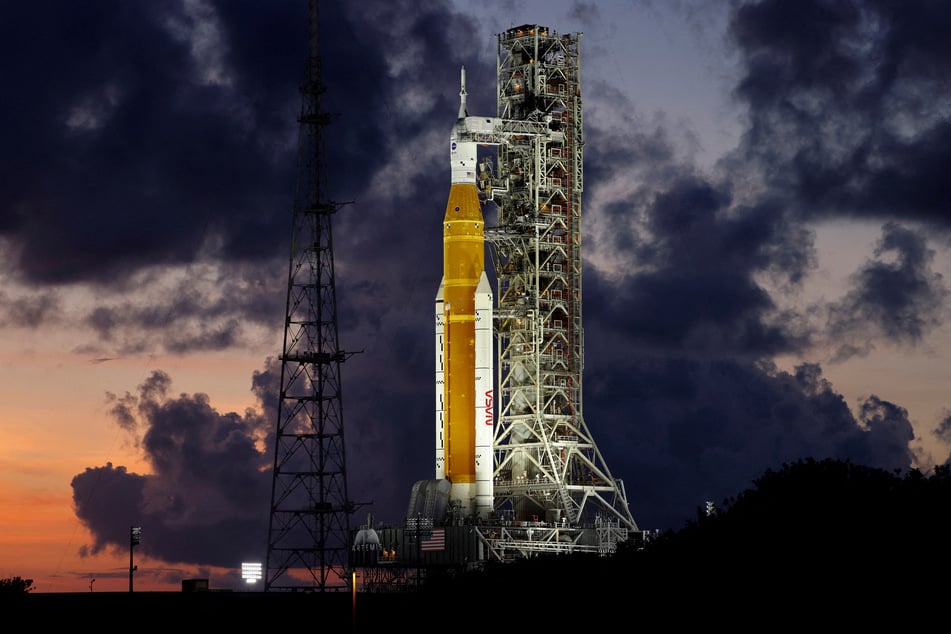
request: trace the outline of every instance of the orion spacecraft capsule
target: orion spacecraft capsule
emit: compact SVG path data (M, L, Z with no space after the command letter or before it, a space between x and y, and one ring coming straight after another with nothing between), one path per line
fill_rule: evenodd
M465 514L486 518L493 507L493 496L494 376L492 320L493 294L485 271L484 220L476 182L477 162L477 144L473 131L485 132L494 120L467 116L465 70L463 66L461 73L460 110L450 137L451 186L443 223L444 266L442 279L435 299L436 401L436 478L450 481L450 502Z

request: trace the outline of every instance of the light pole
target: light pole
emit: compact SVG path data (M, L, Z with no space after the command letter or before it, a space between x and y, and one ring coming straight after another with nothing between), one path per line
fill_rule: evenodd
M356 572L354 569L351 573L351 628L353 632L357 632L356 625L356 608L357 586Z
M129 592L133 593L133 573L137 570L137 566L134 565L133 560L134 547L140 543L141 527L130 527L130 555L129 578Z

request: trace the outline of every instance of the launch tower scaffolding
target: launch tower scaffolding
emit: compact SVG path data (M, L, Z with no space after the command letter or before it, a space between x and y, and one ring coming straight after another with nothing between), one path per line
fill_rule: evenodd
M339 349L331 219L339 205L325 200L326 180L322 129L331 118L321 110L321 96L324 91L318 47L318 0L310 0L309 58L301 90L302 102L299 132L297 189L294 207L277 421L265 583L265 591L332 591L349 589L350 516L355 509L347 493L340 365L349 355Z
M497 276L497 321L499 410L493 445L495 455L494 494L496 512L515 526L531 526L526 539L511 530L502 531L513 539L498 541L492 547L522 551L562 549L610 552L633 531L640 532L628 507L623 481L613 478L583 418L582 385L583 360L581 223L583 180L583 127L580 82L580 35L557 35L544 26L524 25L498 34L497 80L498 116L500 120L497 175L491 196L498 208L498 226L486 233ZM548 130L546 134L519 134L532 128ZM538 538L551 533L555 543Z

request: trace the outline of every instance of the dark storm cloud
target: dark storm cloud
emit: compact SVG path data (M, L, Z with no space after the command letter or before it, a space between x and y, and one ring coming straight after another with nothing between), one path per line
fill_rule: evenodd
M286 288L281 288L287 277L270 267L259 269L251 265L239 263L224 269L204 270L167 284L167 288L149 299L138 297L133 301L120 294L101 299L85 316L85 324L95 331L101 341L120 353L129 354L152 350L156 344L172 354L185 354L202 351L226 349L243 345L248 339L249 326L270 329L281 320Z
M631 363L612 365L610 369L591 368L586 385L586 417L615 476L623 478L634 517L642 528L680 528L708 500L718 503L748 487L764 470L805 457L846 459L891 470L907 468L912 458L908 445L913 433L905 411L872 396L862 407L862 424L854 418L844 400L822 376L820 366L809 364L798 367L794 373L781 372L766 364L748 364L727 360L705 362L673 357L653 357L631 354Z
M172 377L161 371L153 372L133 393L107 394L111 415L119 427L130 434L153 469L150 475L131 474L124 466L91 467L72 479L77 517L89 528L95 541L82 549L87 555L127 546L129 525L141 525L146 536L139 552L157 560L188 565L235 567L240 561L263 556L273 456L273 431L281 364L272 358L252 377L252 391L261 406L239 414L217 412L204 394L172 394ZM414 384L393 389L393 395L371 390L369 396L347 400L347 457L350 498L357 504L354 524L364 522L368 513L387 522L403 519L413 481L430 477L433 448L425 448L433 429L432 409L421 406L415 394L415 382L396 371L390 379L398 385ZM343 366L352 385L367 371L359 366L360 355L353 355Z
M742 60L743 74L735 93L749 107L749 127L744 144L745 153L759 161L768 186L786 193L808 216L896 217L932 221L947 230L951 213L951 185L945 175L951 156L951 116L948 111L951 70L951 46L946 35L951 24L951 8L946 3L921 0L897 3L880 0L844 3L831 0L745 2L734 14L730 30Z
M612 112L628 113L619 119L600 116L604 98L586 120L586 181L589 191L603 182L625 183L630 193L587 213L598 213L599 232L585 244L631 263L626 274L585 268L586 417L616 474L624 479L634 514L643 527L676 527L707 499L718 502L748 485L761 471L800 457L825 456L902 470L914 464L912 429L905 409L872 395L863 400L856 416L815 364L803 364L792 374L777 370L767 359L776 354L801 354L830 335L812 321L823 307L789 302L817 267L813 231L806 223L817 210L814 188L791 184L807 148L831 162L874 125L863 110L850 122L856 103L825 103L819 99L824 90L837 91L849 66L823 57L823 44L834 46L850 9L803 3L805 26L781 11L797 13L799 3L765 3L757 8L741 7L733 23L739 42L748 43L746 12L775 10L776 32L768 32L744 49L745 78L736 91L750 103L750 126L742 147L755 162L724 162L719 177L707 176L682 155L674 129L662 119L649 122L635 116L635 104L614 94ZM882 338L912 344L940 323L945 286L931 270L931 254L918 234L888 224L876 259L856 275L854 291L828 309L841 327ZM853 181L848 203L825 196L821 211L848 217L863 213L860 197L875 198L864 177ZM750 188L750 174L759 167L766 176L763 189ZM919 136L929 134L927 119L915 129ZM828 82L820 91L811 82Z
M730 208L730 192L689 173L662 191L655 192L640 211L645 231L640 236L623 228L635 206L619 203L607 211L619 230L607 232L615 242L613 250L637 254L638 269L617 282L607 280L595 273L587 273L586 295L593 310L586 310L586 317L603 329L623 332L645 350L663 350L679 354L760 356L800 349L808 338L798 318L778 309L768 291L755 279L763 273L790 284L798 284L814 264L811 235L786 217L775 205Z
M91 554L128 545L128 526L141 525L144 534L140 552L152 558L172 562L234 567L245 558L263 556L262 536L266 533L267 503L270 487L269 456L256 445L269 431L272 423L250 409L242 414L217 412L204 394L170 396L172 379L163 372L154 372L133 395L112 396L112 412L118 424L127 431L145 430L141 438L135 437L152 467L151 475L138 475L111 464L87 470L72 480L77 517L90 529L95 541L88 550Z
M119 427L125 431L134 434L138 426L138 422L135 411L137 402L136 396L126 392L122 397L112 393L107 393L106 398L111 405L109 412Z
M272 257L271 246L284 240L287 225L289 160L294 156L288 133L296 128L286 109L293 101L296 80L283 69L300 67L299 52L283 44L287 38L249 39L248 44L276 63L272 67L236 68L228 15L250 23L249 15L194 11L173 3L142 5L108 1L93 3L32 3L9 6L0 43L6 81L18 88L0 107L7 131L0 153L0 166L10 175L0 193L3 234L16 245L16 273L35 284L125 278L141 266L191 262L213 236L233 258ZM270 86L246 70L278 73ZM257 239L237 248L235 241L252 227ZM296 23L287 15L288 30Z
M24 327L35 328L42 326L49 317L57 314L61 307L61 303L55 292L44 292L22 296L11 296L7 293L0 291L0 326Z
M927 247L926 237L922 232L906 228L894 223L886 223L874 252L875 259L867 261L863 267L852 276L852 288L839 302L830 306L829 333L833 341L840 342L835 357L840 360L856 354L867 353L873 346L873 341L878 338L897 344L918 344L929 333L943 323L948 291L942 276L931 269L934 252Z
M96 539L91 547L83 547L86 554L95 554L109 548L121 548L127 544L129 526L134 524L139 517L146 477L128 472L125 466L115 466L108 462L104 467L87 468L84 473L78 474L72 479L73 497L76 515L91 531Z
M951 411L945 410L942 414L942 418L937 426L932 432L933 436L942 442L945 446L951 446ZM951 465L951 456L949 456L945 463L947 465Z
M652 186L662 188L668 185L671 181L693 171L689 158L681 158L676 132L664 113L656 113L648 119L639 115L636 105L630 98L615 87L601 82L589 81L585 88L586 129L585 174L593 177L592 183L598 184L608 179L617 171L622 169L644 187Z
M572 3L567 12L567 16L577 21L583 25L595 23L600 20L600 13L598 5L593 2L587 2L579 1Z
M163 348L173 354L183 354L231 348L240 342L243 325L236 317L227 318L215 323L206 322L210 315L207 311L194 310L194 316L202 318L201 323L187 324L188 318L174 312L166 305L143 306L127 303L113 308L96 308L87 319L88 323L99 332L101 338L113 344L113 348L123 354L141 353L152 349L157 339L147 331L157 332ZM126 329L135 323L147 332L134 333ZM113 331L122 336L121 342L112 337ZM180 301L177 308L182 308Z
M849 459L860 464L893 469L902 469L912 458L908 448L915 436L909 422L907 410L899 405L883 400L873 395L862 402L859 411L859 419L866 434L859 440L853 439L847 455Z
M167 3L136 10L124 3L102 2L94 6L33 4L11 7L0 42L5 75L19 90L0 102L0 113L9 124L0 153L0 165L10 177L0 187L0 230L8 242L11 274L34 285L90 283L98 304L80 319L118 353L144 352L159 345L172 354L245 345L244 322L280 324L295 181L300 87L307 54L307 1ZM339 266L356 290L372 285L374 311L354 311L355 323L387 306L405 306L405 272L380 263L405 259L410 232L417 262L439 265L438 228L444 203L445 137L458 107L459 67L467 64L472 107L494 112L492 68L472 59L482 47L470 22L449 11L446 3L381 2L360 4L322 2L320 42L327 95L322 107L336 115L327 131L329 184L335 200L356 202L341 209L336 234ZM218 279L201 276L164 288L161 298L127 300L124 294L156 282L147 272L169 265L191 266L202 261L222 266ZM7 323L53 319L38 296L7 309ZM428 136L437 121L444 121L433 147ZM38 69L56 69L57 81L49 83ZM370 187L391 179L393 187Z

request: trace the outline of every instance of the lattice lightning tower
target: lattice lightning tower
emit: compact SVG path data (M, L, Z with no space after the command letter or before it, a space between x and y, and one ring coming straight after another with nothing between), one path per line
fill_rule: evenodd
M326 178L322 129L331 119L321 108L321 96L324 91L318 47L318 0L310 0L309 57L301 89L302 105L299 121L298 174L294 211L277 421L265 583L265 591L332 591L349 589L348 563L350 532L349 519L355 508L347 493L340 365L349 355L339 348L331 219L339 205L325 200Z

